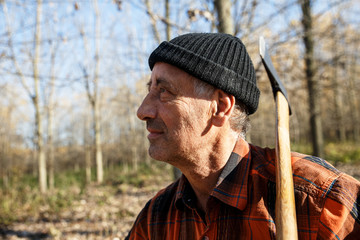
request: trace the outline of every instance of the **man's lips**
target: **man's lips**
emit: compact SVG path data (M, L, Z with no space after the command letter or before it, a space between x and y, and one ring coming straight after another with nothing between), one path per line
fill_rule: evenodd
M148 139L150 140L158 138L165 133L164 132L162 129L164 129L164 125L165 126L163 122L158 120L152 119L148 119L146 122L146 127L149 132Z
M149 130L148 139L153 139L157 138L163 134L164 132L160 130L157 129L147 128L148 132Z

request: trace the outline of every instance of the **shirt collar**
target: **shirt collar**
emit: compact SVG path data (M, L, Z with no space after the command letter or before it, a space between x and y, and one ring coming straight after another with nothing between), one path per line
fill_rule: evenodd
M237 142L219 178L216 186L210 195L229 205L242 210L245 208L248 198L248 178L250 163L250 146L244 139L240 138ZM195 201L196 197L188 181L183 174L179 180L176 195L175 202L177 209L182 209L185 205L190 208L194 208Z
M249 144L244 140L241 137L236 144L233 151L218 180L218 182L211 195L217 198L223 202L238 209L243 210L247 204L248 196L248 178L251 159L250 148Z

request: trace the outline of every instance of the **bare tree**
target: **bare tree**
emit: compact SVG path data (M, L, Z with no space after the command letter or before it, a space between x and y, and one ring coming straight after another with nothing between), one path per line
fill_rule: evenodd
M98 91L99 71L99 63L100 57L99 59L100 35L100 22L99 9L97 0L94 1L95 17L95 61L94 84L94 91L92 97L88 94L90 102L92 103L94 118L95 142L96 156L97 178L98 183L103 183L103 167L102 144L101 140L100 115L100 109L98 97L99 97Z
M10 185L10 171L13 159L11 146L12 126L13 119L12 118L14 107L13 102L8 106L1 106L0 113L0 120L2 124L0 126L0 163L2 167L0 169L0 174L2 179L3 187L6 191Z
M160 34L158 30L157 25L158 16L155 14L153 12L151 8L150 1L148 0L143 0L146 2L144 2L146 7L146 11L150 18L151 22L152 30L156 41L159 43L161 42L161 39Z
M324 157L324 152L323 147L324 143L322 129L321 114L321 110L320 97L319 99L320 93L319 82L315 79L315 75L316 69L315 70L314 51L313 29L312 25L313 23L311 9L312 0L299 0L301 7L302 11L303 39L305 47L305 69L308 89L309 101L310 119L312 142L313 150L313 154L320 157Z
M339 40L338 33L334 30L336 29L336 25L333 27L332 36L334 39L332 48L333 52L333 69L332 84L332 88L334 93L333 98L334 104L335 120L336 124L335 124L337 132L337 136L340 141L345 141L346 139L346 130L344 122L343 99L342 88L339 77L340 58L343 53L339 48L338 44Z
M55 65L56 53L58 45L59 44L53 43L52 50L51 48L50 64L51 62L50 71L50 80L48 90L49 88L46 111L47 119L47 150L49 163L48 166L49 189L54 189L55 183L55 173L54 169L55 161L55 154L53 140L53 135L54 135L53 131L54 109L55 106L54 101L55 79L56 78L55 73Z
M42 0L37 0L36 26L35 35L35 54L33 58L33 63L34 85L34 95L32 96L32 100L34 105L35 111L35 124L36 128L35 132L36 140L36 144L38 153L39 175L39 179L40 191L44 194L47 190L47 178L46 161L46 157L44 145L43 140L43 134L42 117L40 109L39 98L39 61L40 55L41 33L42 9Z
M85 176L86 182L88 185L91 181L91 145L89 142L89 137L90 139L89 132L89 128L90 130L88 117L86 113L83 114L84 119L83 130L83 142L85 157L84 155L85 161Z
M20 79L22 85L26 91L31 100L34 107L35 115L35 144L37 152L38 170L40 191L44 194L47 190L47 178L46 161L46 157L43 138L43 129L42 116L40 106L40 100L39 87L40 83L39 74L39 62L40 58L41 38L42 5L42 0L37 0L36 17L35 29L34 38L35 43L34 56L32 57L33 73L33 92L30 88L26 82L26 78L17 60L16 55L14 49L12 38L12 33L8 17L7 11L7 7L5 1L3 4L3 9L6 21L7 28L8 42L9 47L11 52L11 58L16 70L16 72Z
M353 138L356 143L360 143L360 124L359 126L360 118L360 107L358 95L359 88L356 88L356 84L355 80L358 79L358 67L360 67L356 64L359 62L359 56L356 51L351 51L353 55L350 55L349 74L349 93L351 113ZM351 46L355 49L359 49L360 47L360 42L357 34L356 33L353 42L354 43L349 46Z
M165 0L165 17L168 23L170 22L170 5L169 0ZM170 24L166 24L166 38L168 42L171 38L171 26Z
M95 45L94 68L94 74L92 78L89 76L88 71L83 65L82 69L84 74L85 83L85 87L89 102L91 107L93 118L94 144L95 148L95 158L96 164L97 182L102 183L104 178L103 167L103 158L102 149L101 130L100 108L99 95L99 84L100 46L100 16L98 4L97 0L94 1L95 23L95 29L94 27L95 34L94 45ZM83 29L80 30L83 40L86 53L90 52L87 48L87 39Z
M217 11L218 19L218 31L221 32L231 34L232 34L233 36L234 32L233 20L231 12L232 4L230 0L214 0L214 4Z

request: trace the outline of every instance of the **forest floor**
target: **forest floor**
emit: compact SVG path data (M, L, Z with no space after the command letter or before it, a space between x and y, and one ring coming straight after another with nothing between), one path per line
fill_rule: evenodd
M74 201L71 206L56 214L51 213L50 209L46 205L41 208L38 216L26 217L25 221L14 222L8 226L0 228L0 239L34 239L120 239L124 239L137 215L147 201L155 194L158 189L152 188L136 188L132 186L121 185L116 192L113 187L99 186L91 186L86 188L86 193L82 195L81 199ZM72 191L76 192L78 190L74 189Z
M38 212L32 216L25 216L27 211L24 211L24 216L17 218L22 220L17 220L8 225L0 225L0 239L12 240L19 239L68 239L73 240L90 239L103 239L120 240L125 238L139 212L150 198L160 189L169 184L171 180L171 171L167 171L170 173L157 174L151 178L151 181L147 181L145 185L136 187L132 185L122 183L118 184L100 185L102 186L94 185L89 186L80 194L79 189L75 187L69 190L69 194L80 195L77 199L72 202L71 206L65 208L55 214L46 203L40 207ZM337 164L336 167L360 180L360 167L358 163L356 166L347 164Z
M65 193L53 192L48 195L62 196L72 204L66 204L58 210L52 209L52 203L46 203L36 205L36 210L29 210L30 206L22 206L13 213L16 215L16 220L2 225L0 215L0 239L10 240L21 239L65 239L74 240L91 239L119 240L124 239L127 235L133 224L137 216L148 200L160 190L170 184L172 175L172 169L167 166L159 169L153 169L151 173L144 174L136 177L136 181L133 177L123 173L122 180L125 176L127 183L123 180L117 181L108 181L101 185L91 184L82 190L76 186L67 188ZM56 202L61 205L61 200Z

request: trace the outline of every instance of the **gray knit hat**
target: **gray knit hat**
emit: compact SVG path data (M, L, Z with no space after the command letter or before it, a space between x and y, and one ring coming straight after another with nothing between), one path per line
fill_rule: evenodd
M214 86L232 95L247 106L249 115L254 113L258 106L260 92L256 85L256 79L254 67L244 45L239 38L227 34L217 33L192 33L183 35L177 37L168 42L162 42L152 53L149 58L149 64L151 71L156 62L166 62L179 68L193 76Z

